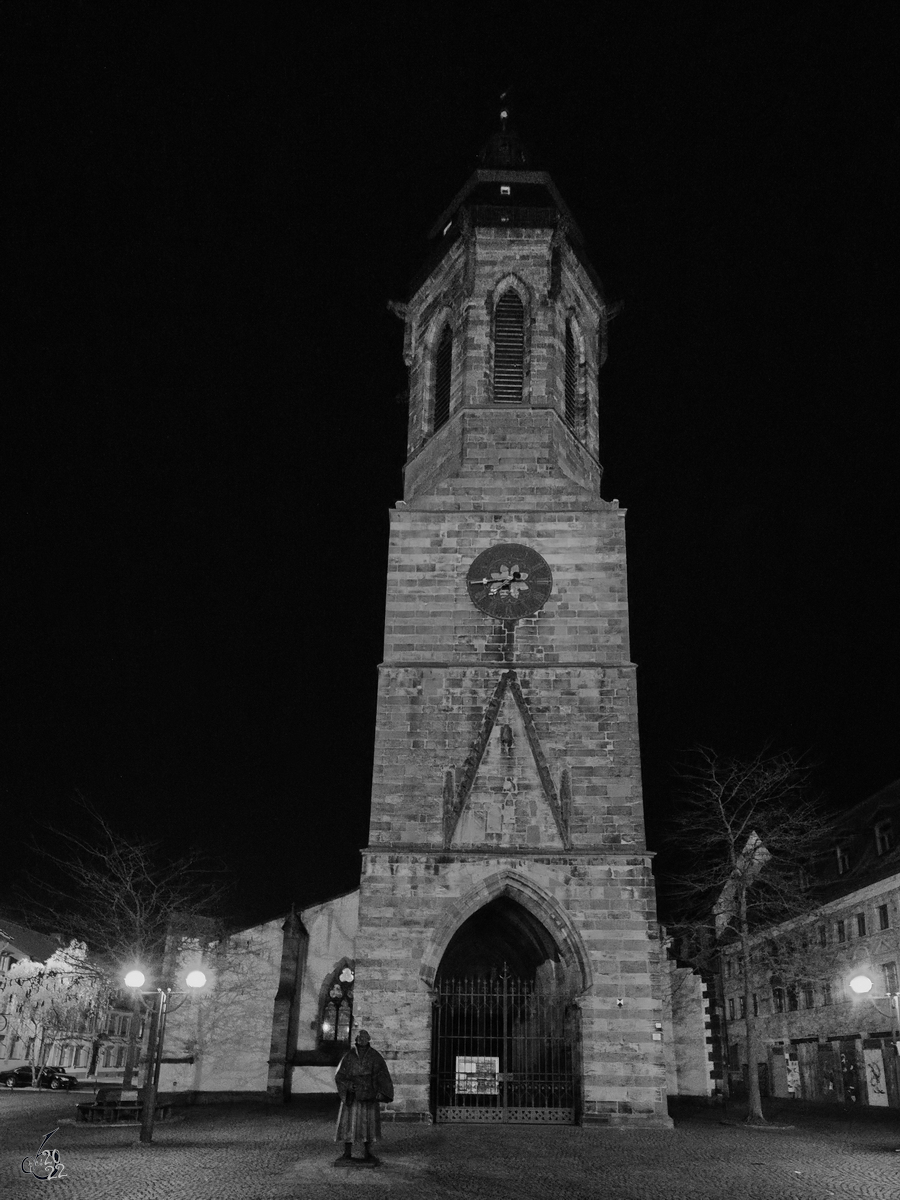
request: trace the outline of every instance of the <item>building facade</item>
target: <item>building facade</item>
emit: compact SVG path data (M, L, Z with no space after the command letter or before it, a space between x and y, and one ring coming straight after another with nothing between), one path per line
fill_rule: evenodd
M580 232L547 174L530 169L516 137L504 129L484 149L482 164L435 225L433 255L402 306L411 405L404 496L391 514L384 662L381 666L369 845L363 855L356 962L356 1012L387 1056L395 1082L394 1115L414 1119L503 1119L667 1122L654 887L644 839L634 666L629 657L624 511L601 496L599 381L612 309L584 250ZM462 992L481 1032L461 1034L464 1004L449 997ZM559 1072L548 1070L541 1041L553 1044ZM472 1102L471 1071L480 1072L481 1103ZM509 1018L506 1034L490 1023L502 1009Z
M47 937L0 914L0 1071L33 1064L62 1067L84 1082L113 1082L122 1075L132 1017L125 998L101 986L79 967L79 944L64 948L59 937Z
M759 1072L763 1094L900 1108L900 840L900 780L860 804L843 816L819 866L821 903L808 916L756 933L753 942L769 944L755 971L751 989L751 1003L762 1026L763 1057L752 1066ZM728 1076L732 1090L742 1088L751 1067L748 1052L743 979L734 947L722 954L720 1016L726 1032ZM872 980L869 994L858 994L850 981L861 976ZM779 958L786 966L772 971L771 963Z

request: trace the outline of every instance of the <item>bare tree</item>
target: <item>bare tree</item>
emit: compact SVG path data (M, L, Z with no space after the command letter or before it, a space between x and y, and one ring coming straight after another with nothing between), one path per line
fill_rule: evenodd
M122 990L123 977L128 969L139 965L149 979L165 987L181 946L185 942L212 944L224 935L225 888L216 883L216 871L196 852L174 860L166 856L159 842L121 835L89 802L78 800L87 819L85 832L74 833L55 829L34 848L51 869L51 880L42 887L43 901L23 896L19 907L25 922L33 928L52 930L64 940L79 939L89 948L83 968L111 993ZM125 1070L125 1085L129 1086L136 1056L139 999L135 994Z
M829 824L817 803L809 797L810 766L790 753L770 754L765 750L748 760L720 756L702 747L691 754L680 772L680 797L673 819L674 841L685 866L671 873L669 883L679 911L679 920L669 930L679 941L679 957L708 971L718 968L723 948L729 948L738 963L742 984L749 1067L749 1123L764 1122L756 1064L761 1050L760 1022L752 1002L753 977L761 973L793 980L818 970L815 953L800 929L795 936L764 937L762 931L801 919L815 907L814 866Z

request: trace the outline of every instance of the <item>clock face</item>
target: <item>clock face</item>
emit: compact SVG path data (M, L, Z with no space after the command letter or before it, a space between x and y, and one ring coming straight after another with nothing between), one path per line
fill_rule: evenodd
M467 574L467 589L474 606L492 617L503 619L518 619L532 615L544 605L552 589L552 576L549 566L539 553L525 546L514 544L498 545L485 551L474 560Z

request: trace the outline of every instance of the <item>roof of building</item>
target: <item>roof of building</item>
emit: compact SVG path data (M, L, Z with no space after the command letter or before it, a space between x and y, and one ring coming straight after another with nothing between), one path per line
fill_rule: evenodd
M471 175L431 227L428 236L433 248L410 284L409 295L413 296L460 237L464 228L469 226L544 227L563 231L568 242L601 298L605 296L603 284L587 255L582 232L548 173L534 168L529 154L516 131L508 122L508 110L501 111L500 128L490 138L478 155L480 166Z
M0 954L9 953L15 960L28 959L37 962L46 962L60 946L61 939L48 936L30 929L8 918L0 912Z
M893 875L900 874L900 780L896 780L852 807L836 819L831 840L820 869L826 899L833 899Z

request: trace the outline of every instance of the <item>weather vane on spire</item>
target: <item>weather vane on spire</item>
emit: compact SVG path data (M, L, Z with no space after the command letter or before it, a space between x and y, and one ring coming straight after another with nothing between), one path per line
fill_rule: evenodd
M501 112L500 110L501 132L506 132L509 113L508 97L509 93L507 89L500 94Z

